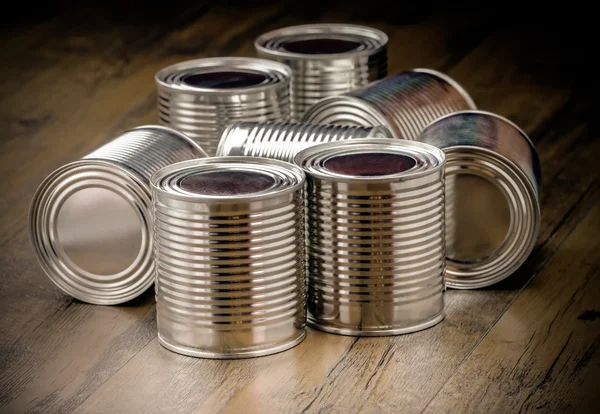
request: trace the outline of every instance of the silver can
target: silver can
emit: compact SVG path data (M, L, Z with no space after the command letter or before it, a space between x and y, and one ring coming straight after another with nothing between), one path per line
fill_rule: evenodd
M370 27L342 24L308 24L281 28L261 35L255 41L255 48L259 57L283 62L293 70L292 93L293 120L300 120L307 109L323 98L342 94L366 85L370 82L384 78L387 74L387 51L388 37L384 32Z
M445 257L444 226L444 152L433 146L413 141L382 139L365 139L322 144L301 151L294 161L305 170L307 177L305 191L306 241L308 284L308 325L327 332L357 336L379 336L409 333L433 326L444 318L444 279Z
M208 156L199 146L183 134L161 126L143 126L128 131L80 159L56 169L39 186L31 203L29 219L31 243L41 267L52 281L65 293L84 302L101 305L120 304L136 297L148 289L154 281L154 264L152 254L152 217L149 178L156 170L170 163Z
M541 169L537 151L525 132L512 122L498 115L483 111L462 111L439 119L424 130L417 140L442 148L446 155L446 194L447 286L459 289L479 288L494 284L506 278L520 267L534 248L540 225L539 195L541 184Z
M223 130L232 122L249 121L289 120L291 115L290 102L291 69L285 65L265 59L234 57L217 57L200 59L182 62L164 68L157 73L155 77L158 90L158 110L160 122L184 133L201 145L210 155L214 155Z
M248 156L272 158L292 162L295 155L301 150L320 143L339 141L354 138L391 138L393 133L383 126L373 127L356 127L336 125L322 125L274 121L265 123L247 122L241 122L230 125L224 132L217 150L217 156Z
M427 125L446 114L462 110L475 109L475 103L465 90L457 82L446 75L430 69L416 69L396 74L340 96L325 98L317 103L307 111L302 121L308 123L353 125L368 126L384 125L391 130L396 138L414 140Z
M242 157L216 157L171 165L157 172L152 178L153 200L155 219L154 235L157 272L156 291L158 334L160 344L172 351L190 356L219 359L230 359L262 356L286 350L300 343L305 336L306 314L306 288L303 255L303 227L302 192L305 179L304 172L293 164L277 160Z

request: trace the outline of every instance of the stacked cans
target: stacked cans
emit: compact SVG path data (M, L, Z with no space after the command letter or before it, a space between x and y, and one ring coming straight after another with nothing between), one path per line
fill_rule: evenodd
M384 78L387 74L387 48L388 38L386 34L370 27L342 24L310 24L283 28L263 34L255 40L255 47L259 57L279 61L289 66L293 71L292 94L293 119L297 121L301 119L306 110L323 98L342 94L366 85L373 81Z
M464 89L455 81L446 75L436 71L425 69L416 69L391 76L340 96L334 96L323 99L310 108L301 121L309 123L355 125L366 126L384 125L393 131L395 137L410 140L414 140L426 126L440 117L453 112L462 110L475 109L474 102Z
M383 139L365 139L338 143L321 144L301 151L294 161L303 168L307 176L305 200L308 286L308 321L311 326L329 332L349 335L374 336L406 333L428 328L444 318L444 279L445 257L444 228L444 153L436 147L418 142Z
M462 111L441 118L425 129L418 140L442 148L447 156L446 196L447 200L446 222L447 248L447 285L454 288L478 288L495 284L512 274L527 259L535 244L540 224L539 192L541 185L541 170L538 155L532 143L524 132L512 122L498 115L482 111Z
M205 152L195 143L183 134L161 126L143 126L128 131L79 160L58 168L43 181L33 198L30 211L30 237L39 262L50 279L64 292L84 302L105 305L119 304L138 296L150 287L154 280L154 260L152 254L152 217L149 179L154 172L172 163L206 156Z
M201 145L210 155L214 155L223 130L232 122L245 120L250 121L286 120L290 119L290 90L291 70L285 65L264 59L228 57L224 58L208 58L182 62L165 68L158 72L155 77L158 89L158 110L161 123L173 127L189 136Z
M259 160L255 158L215 158L180 163L164 168L153 176L152 185L155 221L155 252L157 271L156 299L159 342L169 349L186 355L215 358L240 358L264 355L288 349L301 341L305 334L305 284L303 254L303 232L302 189L305 179L302 170L290 164L275 160Z
M233 124L225 130L222 137L217 150L217 156L249 156L273 158L291 162L296 154L302 149L322 143L338 141L355 138L392 138L392 133L384 126L370 127L358 127L331 125L319 125L285 122L269 122L263 123L241 122Z

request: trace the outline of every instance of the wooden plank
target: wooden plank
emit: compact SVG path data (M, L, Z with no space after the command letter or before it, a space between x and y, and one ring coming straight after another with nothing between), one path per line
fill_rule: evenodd
M426 412L509 412L542 410L546 412L590 412L597 410L600 399L597 388L600 377L600 355L597 351L600 344L600 320L597 313L600 307L600 270L596 259L600 256L600 239L596 236L600 230L600 193L596 192L594 208L569 236L546 266L511 306L493 328L428 405Z

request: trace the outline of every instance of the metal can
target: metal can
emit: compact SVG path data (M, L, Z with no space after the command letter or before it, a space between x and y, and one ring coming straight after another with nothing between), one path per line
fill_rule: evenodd
M249 121L290 120L290 93L291 69L283 64L264 59L236 57L201 58L200 59L182 62L164 68L157 73L155 77L158 90L158 110L160 122L184 133L201 145L210 155L214 155L223 130L232 122Z
M308 325L327 332L356 336L378 336L402 334L421 330L435 325L444 318L444 276L445 262L444 221L444 152L433 146L413 141L384 139L363 139L322 144L300 151L294 161L305 170L307 177L305 188L305 220L308 284Z
M414 140L425 127L435 120L449 113L476 108L475 104L469 95L457 82L446 75L430 69L416 69L396 74L340 96L324 98L308 110L302 120L307 123L334 124L369 126L384 125L391 130L396 138Z
M534 247L540 227L540 209L539 194L541 186L541 166L536 149L524 131L506 118L484 111L460 111L437 120L425 129L417 140L442 148L447 157L446 172L446 216L447 286L459 289L481 288L501 281L516 271L528 257Z
M157 270L156 291L158 334L160 344L169 350L189 356L219 359L230 359L263 356L289 349L302 341L306 330L306 288L303 255L303 227L302 192L305 179L303 171L293 164L277 160L246 157L215 157L171 165L157 172L152 179L152 190L155 219L154 223L155 254Z
M338 141L354 138L391 138L393 133L383 126L373 127L359 127L335 125L322 125L274 121L265 123L247 122L241 122L230 125L224 132L217 150L217 156L247 156L273 158L285 161L292 162L294 157L300 150L320 143Z
M31 203L29 217L31 243L40 265L48 276L62 291L84 302L101 305L120 304L136 297L148 289L154 281L154 264L152 254L152 217L149 181L151 174L170 163L208 156L199 146L183 134L162 126L142 126L127 131L84 157L54 170L39 186Z
M323 98L342 94L366 85L370 82L384 78L387 74L387 52L388 36L382 31L364 26L341 24L308 24L281 28L261 35L255 41L255 48L259 57L278 61L290 66L293 72L292 91L292 102L293 120L299 121L307 109Z

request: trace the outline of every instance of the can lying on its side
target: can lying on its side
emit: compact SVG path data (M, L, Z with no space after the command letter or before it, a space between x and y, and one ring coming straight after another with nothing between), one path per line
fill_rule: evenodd
M301 151L294 160L306 172L305 201L308 289L308 322L310 326L332 333L363 336L378 336L409 333L433 326L444 318L444 270L445 266L444 217L444 152L433 146L413 141L382 139L363 139L317 145Z
M380 30L363 26L343 24L309 24L281 28L261 35L255 41L255 48L259 57L281 62L289 66L293 71L292 89L292 103L293 119L299 121L306 110L323 98L342 94L366 85L370 82L384 78L387 74L387 48L388 36Z
M148 289L154 281L154 264L152 254L152 217L149 178L156 170L172 163L208 156L199 146L183 134L162 126L143 126L128 131L84 157L57 169L42 182L32 200L30 211L30 237L37 258L44 271L57 286L66 293L84 302L102 305L118 304L133 299Z
M342 95L323 99L310 108L305 114L302 121L308 123L372 126L383 125L389 128L397 138L414 140L425 127L435 120L447 114L461 110L476 109L475 104L465 90L455 81L446 75L430 69L414 69L388 77Z
M242 157L216 157L170 165L152 176L152 193L155 217L154 235L157 273L156 288L157 316L159 342L169 350L189 356L222 359L244 358L267 355L288 349L301 342L305 335L305 272L303 258L303 230L302 189L305 179L304 173L296 165L277 160Z
M465 289L489 286L509 276L527 259L535 244L540 225L539 193L541 185L541 168L536 149L525 133L511 121L492 113L481 111L462 111L437 120L425 129L418 140L442 148L447 157L446 174L446 197L447 283L448 287Z
M391 138L393 133L383 126L373 127L356 127L336 125L322 125L286 122L274 122L262 123L250 122L241 122L230 125L224 132L217 150L217 156L248 156L272 158L292 162L295 155L301 150L320 143L339 141L354 138Z
M182 62L164 68L157 73L155 78L158 89L158 110L161 123L185 133L201 145L209 155L214 155L223 130L232 122L243 121L289 120L291 115L290 102L291 69L283 64L264 59L235 57L220 57L200 59Z

